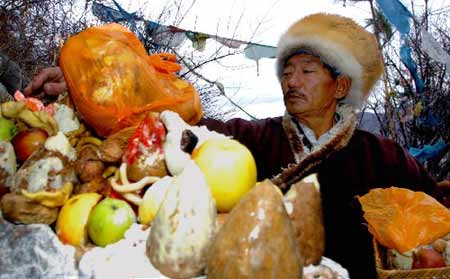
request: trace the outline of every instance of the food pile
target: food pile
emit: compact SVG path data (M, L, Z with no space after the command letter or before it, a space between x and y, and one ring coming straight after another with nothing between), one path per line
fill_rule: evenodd
M82 121L68 96L62 96L55 102L45 105L38 99L22 97L18 91L15 102L0 103L0 191L0 207L4 218L16 224L48 224L61 241L77 248L81 255L96 247L105 247L123 240L126 233L133 225L139 224L150 229L145 248L149 263L167 277L183 278L206 275L210 277L238 277L271 273L277 278L302 277L303 266L320 263L324 249L319 186L314 175L294 185L284 197L278 188L268 180L257 183L255 161L249 150L237 141L199 126L190 126L176 113L171 111L149 112L137 126L126 127L106 137L100 137ZM337 276L331 268L322 265L321 273Z
M430 268L444 268L450 266L450 234L437 239L431 243L423 245L420 245L408 251L401 253L395 249L387 249L386 264L388 269L408 270L412 270Z
M379 246L387 252L382 259L384 269L406 271L428 269L444 269L450 272L450 210L428 195L422 192L416 192L406 189L394 187L384 189L374 189L364 196L359 198L364 212L364 216L369 225L369 230L374 236Z

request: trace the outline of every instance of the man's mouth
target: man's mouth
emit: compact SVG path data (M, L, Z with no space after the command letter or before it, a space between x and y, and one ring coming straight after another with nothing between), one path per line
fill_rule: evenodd
M295 91L291 90L293 91L288 91L286 95L284 97L285 100L292 99L298 99L305 100L307 99L305 95L299 92Z

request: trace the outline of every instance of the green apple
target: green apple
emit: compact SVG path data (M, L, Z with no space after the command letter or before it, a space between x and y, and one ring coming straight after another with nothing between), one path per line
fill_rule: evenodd
M2 117L0 117L0 141L10 141L16 133L17 131L17 129L13 121L10 120Z
M89 217L88 226L88 234L90 238L96 245L104 247L109 244L115 243L116 242L123 238L125 233L136 220L136 216L132 208L126 201L112 198L105 198L94 207Z

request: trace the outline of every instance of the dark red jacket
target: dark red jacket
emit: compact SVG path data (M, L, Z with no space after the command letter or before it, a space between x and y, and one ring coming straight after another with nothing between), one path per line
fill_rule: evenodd
M326 237L325 256L335 260L349 271L351 278L372 278L376 277L372 240L362 215L362 210L355 196L366 194L370 189L391 186L404 187L414 190L423 191L437 197L442 202L443 194L436 190L435 182L423 167L400 146L393 141L361 130L355 130L351 138L345 147L322 158L317 159L318 163L302 176L317 171L320 184L323 206L323 212ZM203 120L197 125L205 125L210 129L232 136L250 149L257 163L258 181L267 178L271 178L289 165L295 163L289 142L282 125L282 117L252 121L240 119L233 119L225 123L212 119Z

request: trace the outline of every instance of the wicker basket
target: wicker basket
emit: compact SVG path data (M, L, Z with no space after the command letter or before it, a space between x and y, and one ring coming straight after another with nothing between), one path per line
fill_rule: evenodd
M375 261L378 279L428 279L450 279L450 267L436 268L432 268L409 270L392 270L386 269L386 249L382 246L374 239L373 240L374 249L375 255Z

